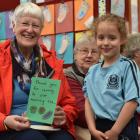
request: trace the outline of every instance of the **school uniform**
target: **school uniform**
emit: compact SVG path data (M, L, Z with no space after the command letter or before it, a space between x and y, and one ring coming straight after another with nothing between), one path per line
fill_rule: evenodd
M108 67L102 68L103 62L97 64L92 66L89 70L89 71L85 79L84 84L83 90L85 94L85 96L89 99L92 109L93 109L96 116L96 128L104 132L110 129L117 119L121 110L125 103L131 100L136 100L134 101L138 102L139 94L139 88L140 76L138 72L138 68L135 63L131 60L122 56L120 56L118 60L115 63ZM134 129L133 136L135 132L137 136L137 126L136 121L133 129L133 131ZM127 134L126 133L126 137L130 137L128 135L131 135L132 130ZM132 117L132 122L136 120ZM134 139L130 136L132 140L136 140L134 137Z

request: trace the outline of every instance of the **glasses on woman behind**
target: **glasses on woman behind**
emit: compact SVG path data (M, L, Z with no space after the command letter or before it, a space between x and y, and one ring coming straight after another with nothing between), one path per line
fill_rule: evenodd
M96 54L99 52L95 49L79 49L77 50L81 52L81 54L86 55L88 55L90 52L91 55Z

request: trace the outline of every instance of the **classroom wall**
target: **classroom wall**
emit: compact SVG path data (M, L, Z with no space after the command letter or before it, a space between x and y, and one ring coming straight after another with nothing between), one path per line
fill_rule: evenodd
M65 64L72 64L73 62L73 48L76 41L85 33L90 35L92 33L88 31L87 21L93 19L93 20L99 16L103 14L110 13L114 13L124 17L126 19L129 31L129 33L138 32L140 32L140 0L86 0L87 4L88 3L86 15L82 16L78 13L80 11L80 7L81 7L85 0L33 0L31 1L36 3L44 9L44 14L48 13L48 8L51 15L51 19L47 19L48 18L46 15L46 20L44 26L44 28L42 32L42 37L39 41L46 44L47 48L50 49L55 49L57 53L58 58L63 59ZM12 38L13 36L12 29L10 24L9 15L13 13L10 11L15 9L14 8L22 1L27 1L25 0L4 0L0 5L0 17L2 20L0 28L0 40L4 40L8 38ZM60 15L59 12L60 5L62 6L64 3L67 7L67 11L65 19L63 21L60 17L64 15ZM61 12L61 14L63 13L65 12Z

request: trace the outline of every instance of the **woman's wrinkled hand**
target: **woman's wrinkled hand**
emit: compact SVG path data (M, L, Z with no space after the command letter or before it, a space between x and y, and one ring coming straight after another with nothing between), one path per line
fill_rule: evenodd
M56 106L54 115L54 119L53 124L57 126L60 126L65 124L66 122L66 114L63 109L62 107L58 106Z
M9 115L11 116L7 116L4 121L5 125L9 128L14 130L19 131L26 129L30 127L30 123L28 119L27 118L27 117L15 115Z

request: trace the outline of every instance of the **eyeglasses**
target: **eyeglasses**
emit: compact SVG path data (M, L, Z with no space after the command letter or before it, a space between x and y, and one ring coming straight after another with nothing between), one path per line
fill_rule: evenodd
M95 49L90 50L86 49L77 49L84 55L88 55L90 52L91 55L96 54L98 54L98 51Z
M27 22L20 22L22 23L18 22L22 27L29 28L31 25L33 29L40 30L41 28L41 26L36 24L32 24Z

